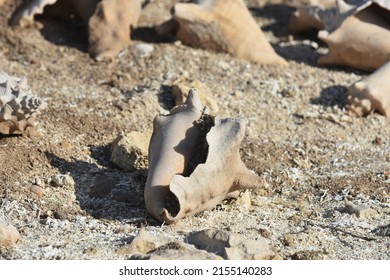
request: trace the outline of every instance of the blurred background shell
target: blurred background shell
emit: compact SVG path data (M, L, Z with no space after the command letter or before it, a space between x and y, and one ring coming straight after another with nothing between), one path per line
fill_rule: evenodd
M46 103L38 97L32 94L31 89L27 86L27 81L25 77L20 78L11 76L5 73L0 71L0 134L13 134L22 133L28 130L32 130L34 127L34 121L35 117L40 111L46 107Z

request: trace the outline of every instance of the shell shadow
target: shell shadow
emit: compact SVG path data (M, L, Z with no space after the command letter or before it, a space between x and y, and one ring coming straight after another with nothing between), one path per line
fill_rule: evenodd
M320 105L324 106L325 107L332 107L337 106L342 109L346 108L347 100L347 88L344 86L330 86L325 88L321 91L321 92L319 97L312 98L310 101L311 104Z
M39 16L38 18L43 25L43 27L40 31L43 37L48 41L58 46L67 46L78 50L82 52L88 53L88 33L85 26L82 22L72 18L56 18Z
M287 26L289 21L292 14L296 9L292 7L284 4L267 4L262 7L254 6L247 6L253 17L259 17L271 19L275 21L267 25L263 25L261 28L265 31L270 31L277 37L282 37L288 35Z
M50 152L45 152L46 156L49 160L51 165L56 168L62 174L68 174L75 180L75 193L76 199L81 209L85 211L93 217L98 219L117 220L124 222L139 224L155 224L155 222L149 215L146 209L143 199L143 191L147 175L145 171L132 173L126 172L116 168L99 168L96 164L75 159L67 160Z

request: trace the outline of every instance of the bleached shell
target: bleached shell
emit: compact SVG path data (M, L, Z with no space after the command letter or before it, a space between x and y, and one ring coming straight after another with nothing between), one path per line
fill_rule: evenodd
M57 0L34 0L30 2L25 6L14 14L12 20L12 25L17 25L24 26L30 24L34 21L34 16L36 15L43 14L44 9L47 5L51 5L57 2Z
M365 0L357 0L346 2L343 0L328 0L320 1L314 0L308 5L302 5L298 6L296 11L293 13L288 26L289 32L301 32L311 28L332 32L341 26L346 19L369 7L373 4L376 4L385 9L390 11L390 1L386 0L373 0L369 1Z
M182 218L214 207L221 202L231 193L244 189L261 187L262 179L246 168L239 155L239 147L244 136L246 120L239 118L216 118L213 124L207 122L213 118L207 114L205 108L202 113L199 97L196 91L192 89L185 104L172 109L169 115L156 117L154 124L153 133L149 148L149 171L145 189L145 204L151 215L159 221L169 224L174 223ZM203 153L205 147L208 147L205 162L190 167L191 160ZM210 131L203 130L197 124L203 120L207 126L212 125Z
M17 78L0 71L0 133L7 134L11 134L15 132L23 132L29 127L34 127L34 118L40 111L42 109L46 107L46 103L38 97L32 94L30 88L28 87L26 78Z
M329 53L319 58L319 64L335 64L342 65L359 69L372 71L377 69L386 63L390 58L390 24L386 18L386 15L382 15L376 10L380 8L371 6L351 16L344 20L340 27L331 33L324 30L319 32L319 38L326 42L329 47ZM387 14L390 18L390 11L387 11Z
M116 56L130 41L131 30L137 26L141 11L141 0L103 0L96 6L96 10L89 20L88 24L89 36L89 52L97 60L110 59Z
M169 31L167 30L178 28L175 34L176 38L186 44L191 46L215 51L228 53L234 57L251 61L257 63L272 63L276 64L287 65L287 62L277 54L272 47L242 0L208 0L204 1L199 1L199 4L189 3L179 3L174 6L173 21L177 23L177 27L171 20L161 25L157 30L162 33Z
M355 83L348 88L348 108L349 114L356 116L363 116L376 111L390 118L390 61L379 69L365 78Z

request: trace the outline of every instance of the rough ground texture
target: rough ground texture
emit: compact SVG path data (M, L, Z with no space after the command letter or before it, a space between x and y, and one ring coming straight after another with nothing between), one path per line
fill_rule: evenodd
M169 18L169 10L174 0L152 1L143 9L139 28L133 33L133 42L112 62L94 62L88 54L87 36L82 24L71 19L40 19L31 27L24 29L10 29L7 25L11 12L20 1L9 0L0 10L0 69L11 75L26 76L35 94L45 99L49 105L37 119L37 129L41 137L0 137L0 218L15 226L22 237L13 247L0 247L0 259L116 259L133 258L117 250L133 240L141 228L158 237L185 242L189 235L204 229L218 229L240 234L249 239L267 238L275 251L285 259L390 259L390 119L375 113L364 118L349 117L345 111L346 87L368 74L351 69L319 66L316 61L320 54L326 52L326 46L311 35L296 36L290 41L285 27L293 10L287 1L246 1L253 15L278 53L289 62L289 67L263 66L234 59L227 55L198 50L177 43L158 40L151 27ZM267 191L250 193L252 206L243 206L233 202L182 220L177 224L169 226L157 224L147 212L142 197L148 170L124 171L110 162L111 144L120 133L151 130L154 115L167 112L173 105L170 86L181 76L197 79L209 87L218 106L220 116L232 117L242 115L248 119L247 132L241 150L243 160L248 167L264 177L267 183ZM46 192L31 192L39 186Z

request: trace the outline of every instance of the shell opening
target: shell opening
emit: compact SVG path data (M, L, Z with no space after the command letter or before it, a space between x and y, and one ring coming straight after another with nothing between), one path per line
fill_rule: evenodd
M194 126L200 131L199 136L197 140L195 149L197 152L192 155L188 162L186 166L186 172L182 176L189 177L200 163L205 163L208 155L209 146L206 139L207 134L215 124L215 117L208 114L203 114L198 120L194 122Z

